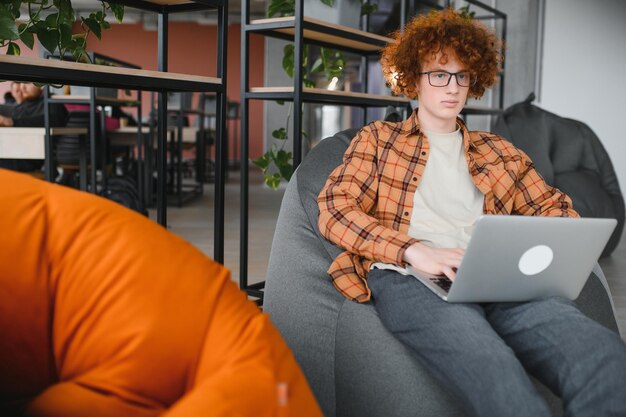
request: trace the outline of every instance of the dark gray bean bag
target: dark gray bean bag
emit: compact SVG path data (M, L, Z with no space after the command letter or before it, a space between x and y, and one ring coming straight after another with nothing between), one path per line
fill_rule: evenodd
M382 325L372 305L350 302L335 290L326 271L332 260L341 250L320 236L317 226L318 211L316 198L331 170L341 163L342 156L356 130L347 130L324 140L309 153L295 173L284 195L271 252L265 294L264 308L293 351L309 382L326 416L383 417L432 416L447 417L464 415L451 396L428 375L406 347L395 339ZM597 266L579 298L580 307L591 317L617 332L617 326L611 301L602 270ZM555 415L562 415L559 399L542 386L538 385L548 398Z
M618 244L624 227L625 211L624 199L618 183L617 177L608 154L597 136L587 125L579 121L561 117L531 104L535 97L532 93L525 101L512 105L499 117L493 131L507 139L530 156L538 172L544 177L545 181L569 195L573 199L574 208L583 217L604 217L618 219L618 224L604 250L602 256L609 256Z

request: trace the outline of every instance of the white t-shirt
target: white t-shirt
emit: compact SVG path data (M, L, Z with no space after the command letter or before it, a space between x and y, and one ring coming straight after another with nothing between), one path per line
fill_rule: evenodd
M414 197L413 209L408 234L428 246L438 248L467 248L476 220L483 212L484 196L473 183L465 156L462 132L458 129L454 132L441 134L427 131L423 131L430 146L430 154ZM395 265L380 263L374 263L371 268L393 269L406 274L405 270Z

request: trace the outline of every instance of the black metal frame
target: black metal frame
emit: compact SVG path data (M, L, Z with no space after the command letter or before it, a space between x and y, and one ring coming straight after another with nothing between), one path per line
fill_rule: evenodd
M118 3L134 8L155 12L159 14L159 23L158 38L159 42L158 55L159 71L167 71L167 25L169 13L217 8L218 19L217 76L222 81L214 84L191 79L172 80L138 74L122 74L83 70L74 68L59 68L8 60L0 62L0 77L17 81L80 85L95 87L127 88L159 92L159 125L157 154L158 178L165 178L165 149L167 130L167 101L163 99L167 91L186 91L215 92L218 96L216 136L216 151L214 259L223 264L224 254L224 159L222 142L225 125L226 88L226 63L228 4L227 0L193 0L188 3L169 5L158 4L143 0L119 0ZM165 181L159 181L157 193L157 222L163 226L167 227L166 196ZM48 155L52 147L49 126L49 112L45 105L44 118L47 126L45 144L45 149ZM46 177L53 180L52 161L47 159L45 163Z
M48 111L48 105L52 103L67 104L85 104L89 105L89 135L91 167L90 171L90 191L95 194L97 193L96 175L97 171L96 126L96 106L101 105L103 107L108 104L118 104L96 97L96 87L90 87L90 91L89 98L85 99L68 98L64 99L55 98L49 96L49 85L46 85L46 94L44 97L44 105ZM137 100L128 100L128 102L135 102L134 107L138 107L138 183L140 199L140 208L142 211L144 207L143 194L143 179L141 176L141 111L141 90L136 90L138 95ZM89 58L93 63L97 59L101 59L124 68L141 69L141 67L130 63L95 52L88 52ZM101 112L99 129L102 135L102 146L101 153L105 156L106 146L106 132L104 114ZM53 55L46 53L43 58L50 59L60 59L60 55ZM103 187L105 187L107 179L103 168ZM46 160L53 161L53 155L46 153ZM46 176L47 181L52 181L52 179ZM81 174L81 185L84 180Z
M307 91L302 87L302 65L294 65L294 87L292 92L250 92L250 86L248 68L249 42L251 33L294 41L294 63L303 62L304 29L325 33L379 47L383 47L385 42L363 36L351 30L345 30L335 27L330 27L313 22L304 19L303 0L295 0L295 19L277 22L250 23L250 7L249 0L243 0L241 14L241 148L240 164L241 176L240 258L240 286L248 295L258 298L258 302L262 304L264 282L248 285L249 195L249 178L248 169L249 145L248 141L249 131L249 100L276 100L293 101L294 109L292 117L293 123L293 132L300 132L302 128L301 108L304 102L362 107L365 117L368 107L383 107L389 105L408 108L408 100L390 97L386 99L362 97L339 96L335 94L324 94ZM368 69L367 62L369 56L378 55L380 50L360 49L338 45L307 38L306 42L309 44L334 48L362 56L361 76L364 81L364 88L367 93ZM294 170L302 161L302 141L299 134L294 133L293 152L293 160ZM277 32L277 29L293 28L293 35ZM369 22L366 18L362 20L366 30Z
M179 208L185 203L203 194L203 185L205 181L204 172L204 163L199 162L205 160L206 155L204 138L205 138L204 118L206 114L204 111L204 102L203 97L200 101L201 109L197 110L184 108L184 94L181 92L180 101L180 107L176 110L168 110L168 114L174 114L177 116L176 131L176 136L172 140L172 144L170 147L170 161L172 165L171 171L173 180L175 177L175 184L172 184L176 204ZM182 183L182 155L184 144L183 140L184 116L191 114L198 115L202 121L199 127L196 139L196 176L197 184L193 185ZM174 162L174 147L176 151L176 157ZM173 168L174 164L176 171L174 175Z

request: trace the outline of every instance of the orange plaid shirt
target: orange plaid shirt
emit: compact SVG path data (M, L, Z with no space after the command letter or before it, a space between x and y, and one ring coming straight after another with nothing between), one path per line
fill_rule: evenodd
M403 256L406 248L419 241L407 235L413 208L413 198L427 163L430 149L427 137L420 130L416 110L406 121L396 123L377 121L366 126L357 133L344 155L343 164L334 169L318 197L319 215L318 225L322 235L335 244L345 249L332 263L328 271L336 288L345 296L353 301L366 302L372 297L366 281L372 262L380 262L404 266ZM571 217L580 217L572 208L572 201L568 196L545 183L526 154L498 135L479 131L469 131L462 120L457 119L462 131L466 161L474 184L485 195L483 213L488 214L508 214Z

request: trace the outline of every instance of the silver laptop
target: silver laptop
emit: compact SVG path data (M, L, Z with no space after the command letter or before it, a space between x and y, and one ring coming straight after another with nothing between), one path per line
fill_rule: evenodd
M408 271L447 302L504 302L525 301L548 296L561 296L572 300L577 298L617 223L615 219L545 217L534 216L484 215L479 218L453 283L444 276L434 276L409 267Z

